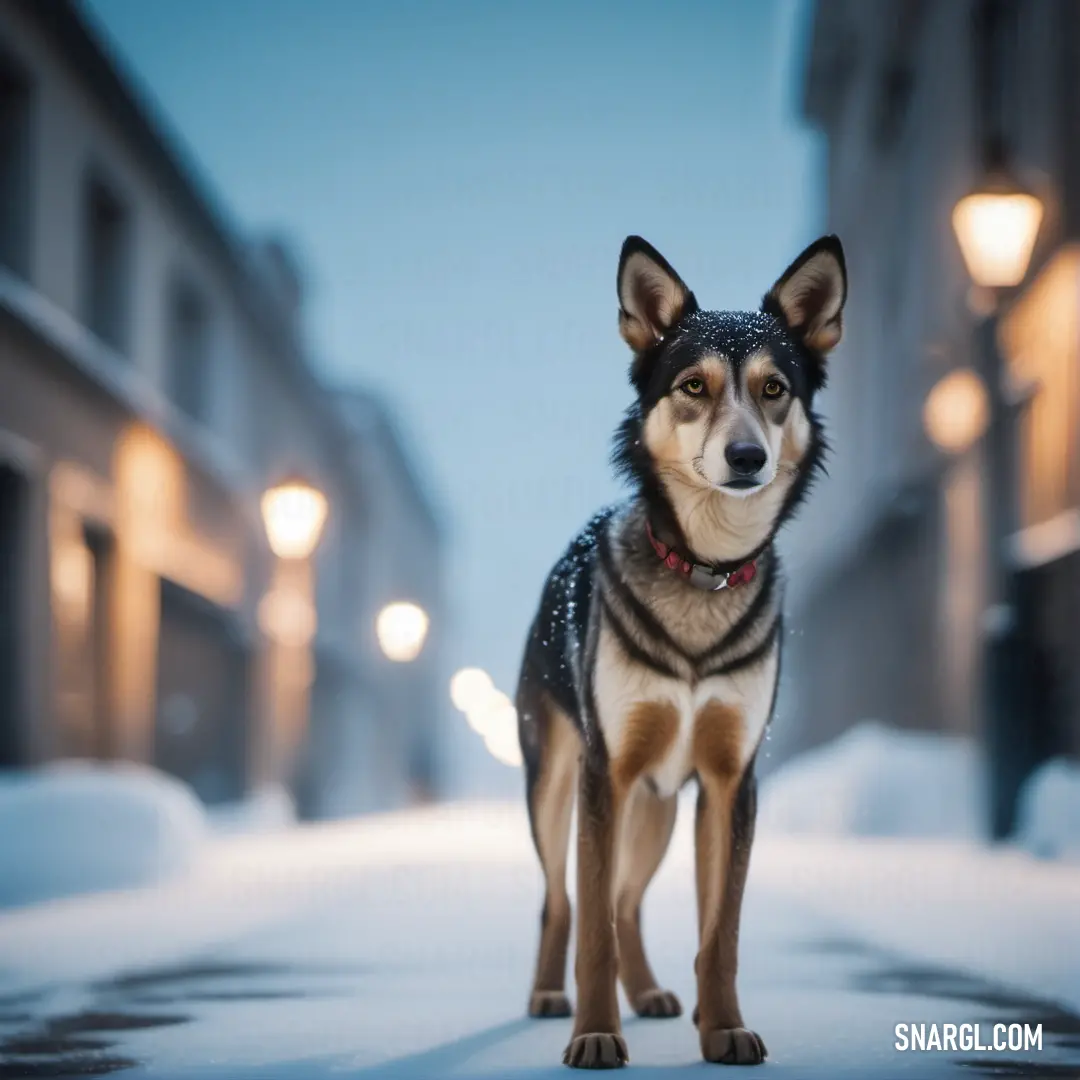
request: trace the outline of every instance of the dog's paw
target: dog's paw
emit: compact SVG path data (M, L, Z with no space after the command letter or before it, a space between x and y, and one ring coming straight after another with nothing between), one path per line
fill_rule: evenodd
M572 1014L572 1007L566 994L561 991L549 991L539 990L533 992L530 998L528 1008L528 1015L533 1018L556 1018L567 1017Z
M656 988L641 993L631 1004L637 1016L645 1018L668 1018L677 1017L682 1014L682 1006L674 993Z
M702 1034L701 1041L703 1057L709 1062L723 1064L754 1065L763 1063L767 1056L767 1050L761 1037L749 1029L738 1027L737 1028L717 1029Z
M574 1037L564 1052L563 1064L575 1068L605 1069L622 1067L630 1061L625 1041L621 1035L612 1033L589 1033Z

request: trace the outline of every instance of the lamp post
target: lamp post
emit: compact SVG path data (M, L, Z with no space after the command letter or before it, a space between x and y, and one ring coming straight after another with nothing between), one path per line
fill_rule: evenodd
M270 586L259 606L259 624L269 641L267 678L269 723L264 769L274 783L292 778L297 748L307 723L313 662L312 645L317 626L312 556L322 536L329 509L327 496L301 477L290 477L268 489L261 498L261 510L269 544L276 558Z
M957 203L951 220L978 302L971 305L978 320L976 338L981 381L985 391L984 415L986 463L984 507L988 565L987 604L983 622L984 688L983 704L990 765L991 832L999 840L1012 831L1016 795L1024 777L1023 742L1025 674L1017 608L1017 582L1008 545L1017 528L1016 407L1008 390L1009 373L997 339L1001 291L1019 285L1025 278L1043 213L1042 203L997 165L988 173L984 183ZM943 393L944 379L930 396ZM927 418L929 431L932 408L928 399Z

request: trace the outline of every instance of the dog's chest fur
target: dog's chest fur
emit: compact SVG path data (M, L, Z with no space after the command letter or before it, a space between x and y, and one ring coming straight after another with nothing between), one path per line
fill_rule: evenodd
M610 519L603 541L595 585L599 597L593 626L592 681L596 715L610 757L615 765L633 753L636 765L662 796L673 795L697 768L701 744L723 744L734 757L730 766L741 772L758 746L772 709L779 660L779 593L775 555L763 557L757 577L748 585L712 593L694 588L662 564L644 541L644 518L631 507Z

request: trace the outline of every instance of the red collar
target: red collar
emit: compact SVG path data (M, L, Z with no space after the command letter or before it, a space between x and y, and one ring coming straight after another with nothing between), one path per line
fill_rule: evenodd
M655 538L650 522L646 519L646 531L650 542L657 555L667 567L683 576L693 585L707 591L717 591L749 583L756 576L756 560L752 560L730 573L726 574L715 571L708 565L691 562L685 559L674 549Z

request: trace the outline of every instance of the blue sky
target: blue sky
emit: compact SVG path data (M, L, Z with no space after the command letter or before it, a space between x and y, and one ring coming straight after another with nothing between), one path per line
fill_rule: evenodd
M396 408L423 477L447 519L452 612L451 665L479 664L511 691L522 643L545 574L567 541L596 508L619 495L608 466L609 437L629 399L626 349L617 334L614 278L619 246L627 233L641 233L666 254L708 308L753 306L794 254L820 231L817 140L799 121L795 110L806 0L711 0L592 2L289 0L88 0L87 6L156 101L239 230L281 226L296 240L310 278L309 330L314 354L325 371L373 384Z

